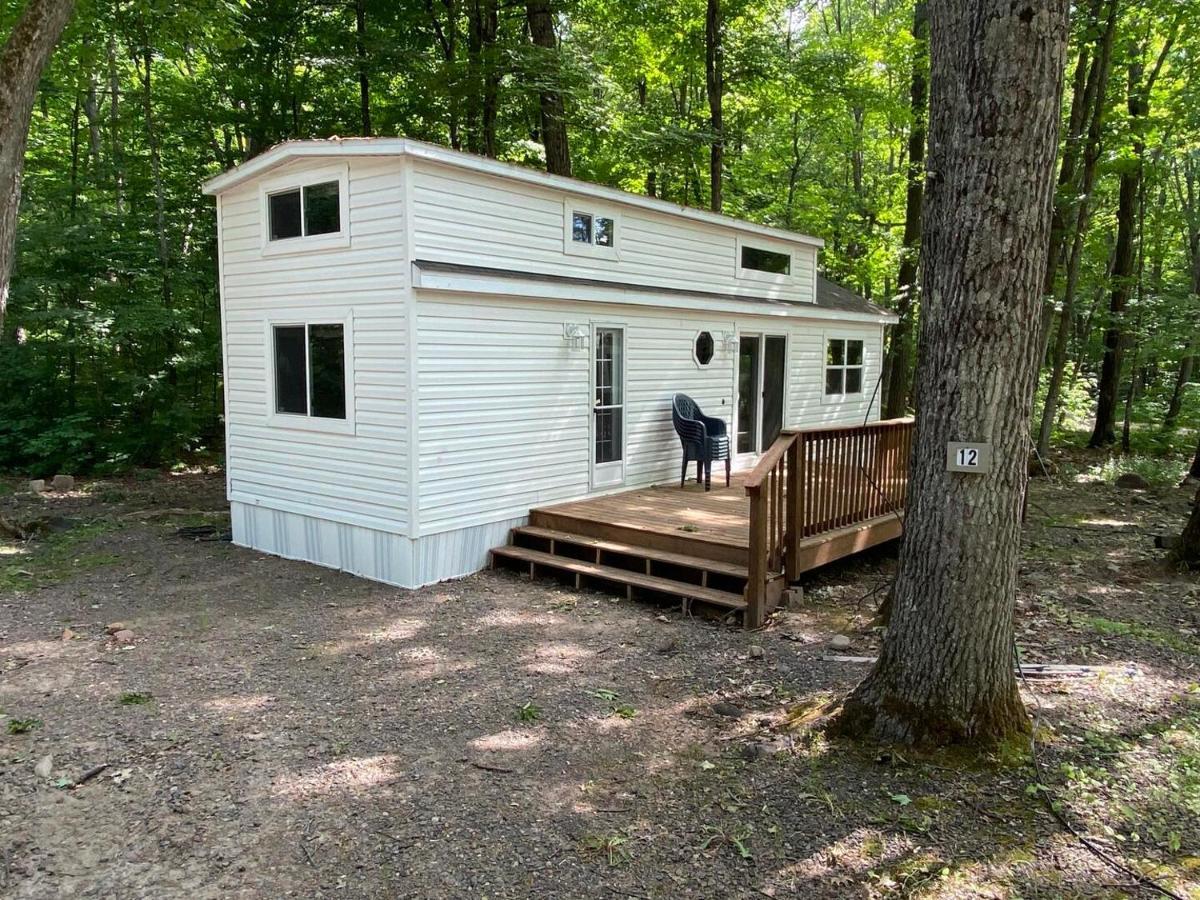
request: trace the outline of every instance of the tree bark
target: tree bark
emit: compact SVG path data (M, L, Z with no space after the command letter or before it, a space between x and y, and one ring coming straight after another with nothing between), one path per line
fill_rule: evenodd
M545 151L547 171L552 174L571 176L571 164L564 103L559 82L558 46L551 0L527 0L526 8L531 40L538 47L544 51L549 71L541 73L545 83L540 93L540 119L542 141Z
M499 73L496 61L496 46L499 24L497 0L471 0L468 7L468 61L470 88L468 117L469 121L468 150L493 158L497 156L496 129L498 105Z
M929 0L931 102L928 167L921 251L922 309L917 380L917 438L912 458L904 540L890 623L876 667L846 701L833 729L883 742L990 744L1029 729L1013 672L1013 625L1022 502L1027 479L1026 430L1036 377L1042 285L1050 230L1069 0L972 0ZM992 445L992 470L978 475L946 472L947 441L983 441Z
M0 51L0 344L4 341L10 278L15 254L17 218L20 204L24 157L31 115L40 77L74 9L74 0L30 0Z
M1187 484L1196 482L1200 482L1200 441L1198 441L1196 452L1188 472L1185 476L1183 484Z
M1198 490L1192 506L1192 511L1180 537L1179 543L1174 550L1172 556L1175 561L1190 568L1200 568L1200 490ZM1200 448L1197 450L1197 462L1200 463Z
M721 212L723 205L722 185L724 145L723 120L724 66L723 27L720 0L707 0L706 19L706 91L709 108L711 136L710 157L710 209L715 212Z
M906 414L911 390L913 325L918 299L918 270L925 171L924 159L928 102L928 14L926 0L918 0L914 6L912 32L914 40L910 94L910 111L912 122L909 132L905 222L898 280L897 324L892 329L885 364L888 388L884 408L884 418L897 418Z
M366 47L366 21L365 0L355 0L355 20L356 24L355 41L355 47L360 99L360 115L362 136L372 136L371 110L367 52Z

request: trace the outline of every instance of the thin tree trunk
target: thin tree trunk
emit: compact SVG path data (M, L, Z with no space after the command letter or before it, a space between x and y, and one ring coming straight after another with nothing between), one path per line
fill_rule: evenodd
M99 96L96 73L89 73L87 94L84 103L83 110L88 123L88 134L89 138L88 149L89 162L94 179L98 182L100 173L100 158L102 142L99 103Z
M571 163L564 104L560 86L560 67L558 57L558 46L551 0L527 0L526 9L531 41L544 52L544 70L540 73L544 81L540 94L540 130L546 158L546 168L549 173L567 176L571 176Z
M1183 483L1187 484L1200 481L1200 441L1198 441L1197 448L1192 462L1186 475Z
M1200 490L1198 490L1192 505L1192 511L1181 535L1179 542L1172 555L1175 561L1191 568L1200 568ZM1197 450L1197 464L1200 465L1200 448ZM1195 477L1200 478L1200 469Z
M1141 48L1135 50L1129 65L1127 100L1134 162L1121 172L1119 184L1117 244L1109 307L1110 318L1104 334L1104 352L1099 381L1094 428L1088 447L1097 448L1115 443L1115 414L1126 340L1122 321L1131 293L1135 261L1135 231L1140 209L1139 199L1144 171L1144 140L1141 136L1144 123L1150 113L1150 93L1174 41L1177 23L1165 41L1155 66L1148 76L1140 56Z
M120 124L120 105L121 87L117 59L117 44L115 32L108 36L107 53L109 92L109 113L111 149L111 160L115 205L118 213L123 213L125 209L125 178L123 152Z
M884 408L884 418L899 418L907 412L911 388L913 328L917 305L919 252L921 240L921 222L925 173L924 168L926 125L928 110L928 16L926 0L918 0L914 6L912 32L914 40L910 94L910 112L912 122L909 133L905 223L898 280L897 324L892 328L885 365L888 386Z
M891 619L876 667L847 700L834 729L884 742L989 744L1029 729L1013 671L1013 625L1022 502L1027 479L1026 430L1036 378L1042 286L1051 220L1063 69L1068 39L1068 0L1030 0L1014 6L1005 0L930 0L931 98L929 153L921 253L923 303L917 381L918 415L904 538ZM945 471L947 441L984 441L992 446L991 471L961 475Z
M24 156L33 106L40 77L74 9L74 0L30 0L0 52L0 343L4 342L10 278L15 255L17 218L20 204Z
M1191 381L1195 362L1196 342L1193 340L1185 354L1181 359L1178 366L1171 397L1165 413L1163 426L1165 430L1173 430L1176 426L1179 415L1182 409L1183 394L1187 384Z
M724 81L724 68L723 27L720 0L707 0L706 21L706 91L709 108L711 136L710 159L710 208L716 212L721 212L723 204L722 182L724 146L723 105Z
M355 47L359 86L361 127L363 136L372 136L370 95L366 41L366 21L365 0L355 0L355 18L356 22Z

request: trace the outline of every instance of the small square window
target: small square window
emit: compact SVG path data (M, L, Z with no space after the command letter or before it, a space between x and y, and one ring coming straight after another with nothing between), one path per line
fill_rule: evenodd
M593 237L592 231L593 225L593 219L591 215L585 213L573 212L572 231L572 240L581 243L592 243Z
M825 369L825 396L836 396L861 395L863 391L864 371L864 341L834 338L827 341Z
M594 221L594 242L596 246L607 247L612 247L615 242L615 226L613 218L603 217L596 217Z
M301 190L297 189L275 194L269 195L270 240L278 240L299 237L302 233L301 198Z
M845 371L845 394L858 394L862 392L862 368L848 367Z
M305 326L279 326L274 328L276 404L276 412L306 415L307 409Z
M861 366L863 361L863 341L859 340L851 340L846 342L847 350L846 364L852 366Z
M844 370L839 368L831 368L826 370L826 377L825 394L843 394L843 378Z
M336 233L341 230L340 217L339 186L337 180L304 187L304 222L306 235L314 235Z
M830 340L828 345L827 362L830 365L840 366L845 365L845 348L846 342L842 340Z

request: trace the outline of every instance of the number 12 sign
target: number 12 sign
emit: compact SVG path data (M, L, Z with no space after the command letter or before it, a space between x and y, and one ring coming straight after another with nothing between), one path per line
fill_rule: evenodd
M952 472L985 473L990 471L992 458L992 446L988 443L951 442L947 443L947 470Z

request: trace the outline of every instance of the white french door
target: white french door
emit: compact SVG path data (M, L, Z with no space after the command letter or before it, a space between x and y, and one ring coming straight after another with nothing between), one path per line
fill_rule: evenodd
M737 371L736 441L735 452L747 462L768 449L780 433L784 419L784 406L787 377L786 364L787 340L785 335L742 334L740 338Z
M591 483L593 488L604 488L623 484L625 476L624 328L598 325L593 332L592 415L591 438Z

